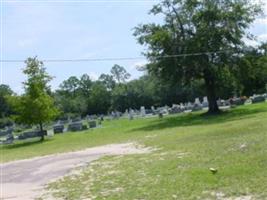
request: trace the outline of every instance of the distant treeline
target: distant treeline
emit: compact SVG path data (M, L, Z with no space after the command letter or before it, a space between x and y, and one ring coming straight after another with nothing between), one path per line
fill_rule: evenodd
M149 108L152 106L158 106L171 105L174 103L189 102L193 102L196 97L204 97L206 93L203 79L193 80L187 83L176 82L176 83L163 81L152 74L147 74L135 80L128 81L130 74L126 71L124 67L118 65L114 65L111 70L110 74L102 74L98 80L93 81L89 75L85 74L80 77L73 76L62 82L56 91L49 90L49 94L54 100L55 106L61 111L61 115L80 115L84 116L90 114L106 114L112 111L119 111L124 112L127 108L138 109L142 106ZM217 90L218 98L226 99L235 96L249 96L254 94L266 92L267 76L267 70L266 63L262 62L266 59L266 54L256 54L253 50L240 60L235 74L225 74L220 81L220 85ZM14 95L14 93L8 85L0 85L0 114L2 119L0 123L7 124L11 122L5 118L15 113L6 100L8 96Z

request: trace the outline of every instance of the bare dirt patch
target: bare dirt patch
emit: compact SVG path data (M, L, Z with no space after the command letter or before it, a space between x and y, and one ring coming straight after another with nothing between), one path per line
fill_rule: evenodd
M58 179L66 175L75 169L79 167L85 166L92 161L96 160L103 156L108 155L115 155L138 154L150 153L153 149L144 147L139 145L135 143L128 143L124 144L114 144L91 148L80 151L67 153L58 154L41 157L30 159L11 162L0 165L2 172L2 190L0 199L10 199L14 200L29 199L33 199L40 194L41 191L45 184Z

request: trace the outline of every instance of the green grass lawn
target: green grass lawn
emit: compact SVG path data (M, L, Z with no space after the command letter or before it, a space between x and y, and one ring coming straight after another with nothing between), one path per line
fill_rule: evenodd
M218 116L207 116L200 112L191 114L185 114L169 116L162 119L155 118L145 119L138 119L131 121L126 119L117 121L105 122L103 128L96 129L91 131L58 135L42 143L38 142L16 144L2 147L2 162L61 152L72 151L105 144L136 141L141 144L158 149L150 154L119 156L108 156L94 162L79 175L72 175L49 185L48 189L54 188L50 192L56 197L63 199L105 199L142 200L189 199L233 199L238 198L267 199L267 103L262 103L237 107ZM210 167L218 169L218 174L212 174L209 170Z

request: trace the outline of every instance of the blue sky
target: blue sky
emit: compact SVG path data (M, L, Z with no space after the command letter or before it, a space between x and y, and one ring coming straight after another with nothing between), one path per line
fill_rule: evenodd
M7 0L2 3L2 51L3 59L25 59L28 57L37 55L41 59L60 59L83 58L124 57L139 57L144 48L137 43L133 35L133 29L137 24L161 20L147 14L149 10L156 1L147 0L139 1L90 1L92 2L72 1L57 2L49 1L19 1L13 2ZM109 73L110 69L115 63L123 66L132 74L132 78L136 78L143 74L136 70L136 66L145 63L145 60L141 60L71 63L46 63L45 66L50 74L55 77L51 84L53 89L57 88L62 81L73 75L80 76L85 73L89 74L92 78L96 79L101 73ZM3 83L10 85L13 90L18 93L22 92L22 82L25 78L20 70L24 67L24 63L2 63L3 75ZM250 31L256 35L259 39L267 41L267 17L256 20ZM264 12L267 14L267 5Z

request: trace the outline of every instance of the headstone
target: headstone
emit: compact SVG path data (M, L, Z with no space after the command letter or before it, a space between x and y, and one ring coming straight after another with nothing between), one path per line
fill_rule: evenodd
M8 129L4 131L0 131L0 137L10 135L8 134L12 134L13 129Z
M13 134L8 134L5 139L6 140L1 141L2 144L12 144L14 140L14 138Z
M33 138L37 137L41 137L43 135L47 135L47 131L45 130L42 131L44 132L38 131L33 131L25 132L18 136L18 139L21 140Z
M230 106L231 104L230 105L230 100L225 100L225 106Z
M180 103L180 108L183 112L185 109L185 107L183 103Z
M65 132L64 131L64 125L62 124L57 124L53 126L53 128L54 134L61 133Z
M129 120L133 120L134 116L134 111L135 110L131 109L130 108L128 116Z
M244 105L245 101L244 99L238 98L235 97L235 98L230 99L230 103L232 107L233 106Z
M193 108L193 106L191 102L188 102L185 107L186 107L186 110L192 110Z
M95 121L89 121L89 128L96 128L97 124L97 122Z
M146 115L146 111L144 106L143 105L140 109L141 115L143 117L147 116Z
M203 99L203 104L202 102L203 107L208 107L209 105L208 98L205 96Z
M14 140L14 138L13 133L12 135L13 130L12 128L8 128L8 129L4 131L0 131L0 136L1 138L0 143L3 144L12 144Z
M82 122L74 122L76 123L72 123L68 125L68 131L74 131L72 132L79 131L83 130L83 126Z
M193 106L192 111L197 111L202 110L202 106L203 107L199 99L200 98L196 98Z
M265 101L265 97L262 95L253 95L252 100L253 105L255 103L265 102L263 101Z
M156 115L157 112L154 106L151 106L152 114L155 115Z
M195 104L197 105L201 105L201 103L199 99L200 98L195 98Z
M222 104L221 99L219 99L216 101L218 106L222 106Z
M182 112L180 107L181 106L177 104L173 104L171 108L169 109L169 113L172 114L176 114Z

